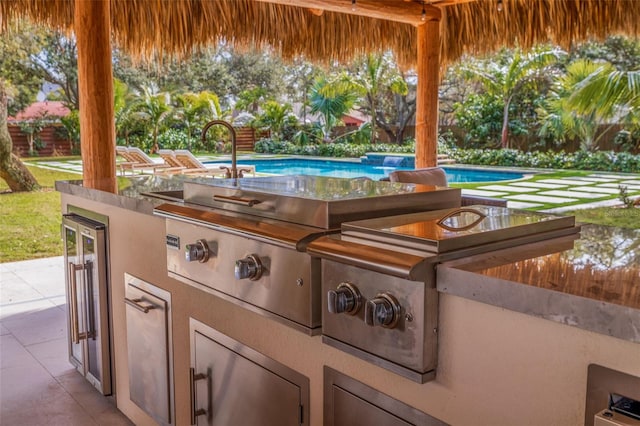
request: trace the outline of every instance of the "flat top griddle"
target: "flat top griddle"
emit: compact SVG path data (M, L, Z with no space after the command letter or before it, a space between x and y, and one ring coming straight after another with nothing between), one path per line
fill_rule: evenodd
M410 213L454 207L460 205L460 189L411 184L375 181L367 178L348 179L344 178L298 175L265 177L184 182L184 202L193 204L271 218L288 222L327 229L339 227L342 222L377 217Z
M536 235L543 235L547 238L556 234L561 235L578 231L575 225L575 218L571 216L561 216L529 211L510 209L502 207L472 206L468 208L448 209L342 223L342 234L366 240L379 242L402 247L441 253L501 241L513 239L530 236L534 239Z

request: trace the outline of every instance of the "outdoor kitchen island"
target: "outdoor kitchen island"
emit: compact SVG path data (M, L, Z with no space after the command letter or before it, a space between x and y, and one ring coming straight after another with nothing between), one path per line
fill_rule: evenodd
M579 255L578 248L589 246L571 234L558 236L553 243L533 240L522 249L508 248L449 260L438 266L435 282L417 290L438 296L437 314L401 311L401 330L409 329L424 319L437 322L436 366L432 374L425 374L423 383L393 368L393 362L375 361L323 342L318 321L324 315L347 315L353 304L341 289L328 297L317 287L311 292L322 299L323 308L333 296L333 310L342 313L312 312L307 327L294 326L287 320L198 285L190 278L176 279L166 256L172 245L189 245L187 252L192 264L214 264L225 252L222 242L215 247L208 237L178 243L166 229L170 219L157 213L163 210L178 216L192 208L179 200L186 180L176 177L142 176L130 178L117 195L82 187L81 182L58 182L55 187L62 193L62 212L93 213L108 217L109 304L114 392L118 408L136 424L170 423L180 425L191 424L193 415L200 425L212 420L233 426L233 418L215 419L215 412L235 403L231 390L207 406L205 392L215 391L221 371L195 371L199 361L191 349L201 341L212 347L227 347L239 355L231 363L253 369L256 363L297 386L302 408L295 415L304 425L349 424L349 414L357 416L362 405L355 405L355 415L340 405L354 395L383 408L379 415L393 417L387 424L400 424L390 413L424 424L486 425L577 425L607 406L601 395L603 389L640 400L640 351L640 270L636 259L614 250ZM343 240L331 230L317 231L311 238L301 225L276 242L274 250L289 249L298 263L306 262L306 246L316 246L310 272L312 281L318 274L324 250L338 244L354 257L361 243ZM166 363L152 363L161 350L148 342L143 330L133 339L131 313L158 309L145 298L128 295L129 286L141 293L164 297ZM415 282L397 275L424 267L417 254L373 249L398 281ZM639 240L639 232L587 225L582 229L583 238L591 234L602 245L620 246L626 240ZM273 266L277 259L249 251L235 274L248 283ZM387 304L395 309L393 296L383 294L376 307L363 307L374 334L385 334L394 323L386 322ZM280 225L270 219L243 220L238 223L266 241L268 232L277 232ZM184 223L193 232L201 227L217 232L227 216L205 210L196 224ZM149 349L147 355L131 356L132 347ZM592 273L567 276L567 269L578 271L589 267ZM310 284L306 276L292 286L303 289ZM248 238L236 231L229 234L239 242ZM534 272L521 272L524 264L535 264ZM168 387L152 380L158 377L168 378ZM245 388L248 402L254 397L252 389ZM232 200L246 207L252 200ZM235 381L222 378L222 383L232 387ZM334 380L333 389L324 387L328 379ZM421 418L412 407L431 416ZM252 404L246 403L243 411L252 412ZM149 366L162 370L155 377ZM605 269L594 266L594 261L606 265ZM274 378L268 374L261 385ZM569 282L576 276L584 282ZM587 390L595 387L595 397Z

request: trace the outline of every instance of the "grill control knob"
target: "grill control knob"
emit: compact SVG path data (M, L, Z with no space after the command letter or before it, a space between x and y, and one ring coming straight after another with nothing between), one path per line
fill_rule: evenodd
M357 287L348 282L344 282L339 284L335 290L331 290L327 292L328 311L335 314L344 313L351 315L355 315L360 309L362 305L362 297Z
M364 319L366 324L372 326L381 326L387 328L395 328L399 320L401 311L401 307L395 297L387 293L382 293L377 295L374 299L370 300L365 304Z
M207 243L204 239L199 239L194 243L185 245L185 259L189 262L197 261L201 263L205 263L209 258L210 252L209 247Z
M263 273L263 266L258 256L253 254L241 259L236 261L234 273L237 280L245 279L249 279L253 281L259 280Z

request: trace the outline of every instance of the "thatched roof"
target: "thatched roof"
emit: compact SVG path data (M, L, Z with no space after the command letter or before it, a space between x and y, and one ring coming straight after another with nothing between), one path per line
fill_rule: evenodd
M114 43L134 56L149 57L161 52L185 56L200 47L225 41L237 46L270 46L285 59L301 55L316 61L347 60L360 53L390 49L396 54L398 62L406 66L414 65L416 58L416 30L413 24L358 15L358 9L351 10L352 0L327 0L335 7L324 11L296 6L306 4L301 0L110 0ZM441 29L441 60L445 63L455 60L465 53L482 53L505 46L518 45L525 48L537 43L550 42L567 47L573 42L621 33L636 36L640 33L640 0L426 0L427 7L438 7L442 10ZM3 28L16 18L26 17L49 26L64 29L73 29L73 0L0 0L0 21ZM389 17L406 9L406 14L419 15L423 2L404 0L357 0L364 13L366 6L381 8L380 4L391 4ZM344 7L344 13L333 11L338 7ZM317 5L323 2L314 1L306 3Z

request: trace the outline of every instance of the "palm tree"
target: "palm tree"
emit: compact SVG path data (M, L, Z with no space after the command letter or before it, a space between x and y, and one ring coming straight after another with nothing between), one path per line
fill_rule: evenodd
M194 129L198 128L204 121L221 118L222 114L219 101L218 96L212 92L207 91L203 91L198 93L188 93L175 96L174 100L176 105L175 115L185 125L188 137L188 149L191 149L191 142Z
M557 138L574 137L579 138L582 150L591 151L595 149L600 138L605 132L597 133L599 126L613 117L627 105L634 102L637 104L639 77L637 72L618 72L610 63L596 63L583 59L572 62L567 68L566 74L559 79L554 86L544 108L539 111L542 125L539 132L542 137L551 136Z
M367 106L371 115L371 132L370 139L371 143L375 142L377 131L378 114L380 113L378 106L379 98L383 90L388 89L394 94L401 95L406 95L408 92L408 85L402 76L396 69L392 67L390 61L383 54L368 54L365 59L364 64L364 69L353 77L352 81L356 88L364 94Z
M261 108L263 112L254 123L259 127L269 127L273 137L277 139L281 137L281 132L287 124L292 112L292 106L289 104L281 104L275 101L267 101L262 104Z
M352 109L358 97L357 92L351 87L341 82L337 83L329 83L325 77L319 77L315 81L310 91L309 100L312 113L320 113L322 117L321 129L324 142L331 142L331 131L345 114Z
M565 53L559 50L545 50L524 54L517 49L506 63L489 62L485 63L474 63L464 66L462 70L466 77L480 82L488 93L502 100L503 106L503 115L501 137L501 148L509 148L509 116L511 104L517 94L527 87L535 87L544 74L543 73L549 66L557 62Z
M151 129L152 146L151 153L157 152L159 148L157 140L159 132L167 120L171 117L172 109L170 101L170 94L166 92L162 93L154 93L152 88L145 86L143 97L135 104L134 109L143 120L147 122Z
M587 114L592 113L604 120L615 118L626 125L632 132L640 130L640 70L618 70L607 64L602 64L582 81L576 85L576 89L570 96L568 103L582 113Z
M137 117L135 109L136 103L135 95L130 91L128 86L125 83L118 79L114 79L114 114L116 135L123 138L127 147L129 144L129 134Z

